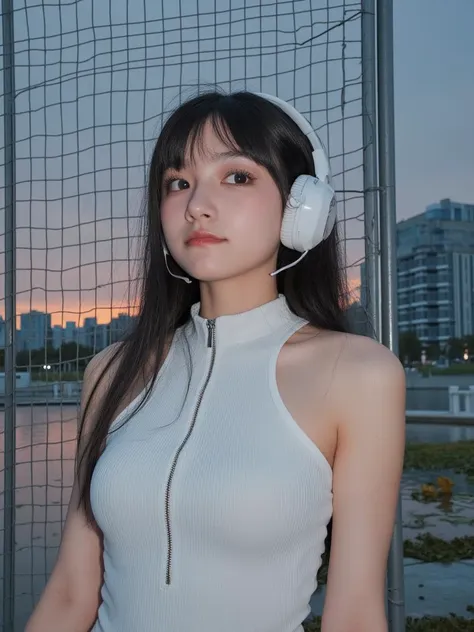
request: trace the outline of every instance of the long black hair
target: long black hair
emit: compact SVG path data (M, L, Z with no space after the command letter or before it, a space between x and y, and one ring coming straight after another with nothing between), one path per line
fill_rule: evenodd
M293 182L301 174L315 175L311 144L295 122L278 107L267 100L252 93L244 91L226 94L211 90L192 98L175 110L164 125L154 149L149 168L148 179L141 280L139 291L139 308L135 326L113 353L95 384L82 411L78 441L81 446L76 464L80 491L80 502L89 520L93 521L90 500L90 485L95 466L104 446L111 422L130 389L131 376L142 376L147 385L140 407L145 403L153 386L169 340L175 330L189 319L191 306L200 299L199 282L194 279L190 285L174 278L167 272L163 251L164 242L160 214L163 175L167 168L181 169L186 153L201 145L204 126L209 121L218 137L230 148L236 149L267 169L280 190L283 209ZM299 264L276 276L278 292L284 294L291 310L314 326L325 330L346 331L344 310L347 293L336 227L327 239L309 252ZM105 394L89 414L90 405L99 384L113 364L114 368ZM300 254L280 245L277 267L285 266L295 260ZM170 265L179 273L179 265L170 258ZM85 416L91 418L85 431Z

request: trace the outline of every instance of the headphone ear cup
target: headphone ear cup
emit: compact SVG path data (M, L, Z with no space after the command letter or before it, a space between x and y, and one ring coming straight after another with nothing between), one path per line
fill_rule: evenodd
M284 212L281 230L281 241L286 247L301 252L305 252L315 247L328 236L334 227L336 212L334 191L329 184L313 176L301 175L295 181L291 189Z
M334 228L336 222L337 214L337 205L336 196L333 190L333 196L330 205L329 212L324 233L323 240L325 240L330 235Z

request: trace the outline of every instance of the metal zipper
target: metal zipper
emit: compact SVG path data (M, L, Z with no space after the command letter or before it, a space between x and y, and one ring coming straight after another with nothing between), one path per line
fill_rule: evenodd
M167 534L167 556L166 579L166 584L170 586L171 582L172 546L172 536L170 510L170 493L172 481L180 454L192 434L196 421L202 401L203 397L208 386L215 362L216 351L215 336L215 319L209 319L207 323L208 330L207 347L212 349L210 363L207 375L199 394L188 431L176 452L173 460L167 482L165 500L165 514Z

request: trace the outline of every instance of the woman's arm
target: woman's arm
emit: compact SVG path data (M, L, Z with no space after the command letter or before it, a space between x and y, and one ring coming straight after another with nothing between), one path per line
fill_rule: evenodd
M87 523L83 510L78 504L79 496L78 483L76 479L72 492L58 556L55 566L43 593L27 625L25 632L88 632L96 620L100 601L100 591L102 583L102 544L99 530ZM111 353L117 345L113 345L94 357L89 364L84 375L81 406L83 410L98 377L107 363ZM91 408L100 400L106 387L104 379L98 386ZM88 428L86 419L86 433Z
M75 484L69 507L57 561L43 593L27 625L25 632L89 632L96 618L100 600L100 590L102 581L101 550L100 536L96 529L87 524L82 510L77 508L78 493L77 484Z
M338 442L334 466L333 492L334 496L333 527L327 590L322 622L322 632L386 632L385 593L386 568L396 509L403 464L405 437L405 373L398 360L389 350L371 340L351 336L341 360L337 389Z

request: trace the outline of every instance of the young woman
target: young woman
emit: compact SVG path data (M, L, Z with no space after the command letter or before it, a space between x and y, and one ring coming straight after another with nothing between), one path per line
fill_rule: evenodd
M77 474L57 564L26 630L32 632L300 632L314 591L329 522L333 519L330 563L322 632L383 632L386 628L384 589L386 565L402 467L404 440L404 371L389 350L370 339L346 333L344 318L345 293L327 159L308 123L294 109L272 97L243 92L231 94L205 93L185 103L172 114L157 141L149 171L144 278L137 326L125 341L95 356L85 373Z

